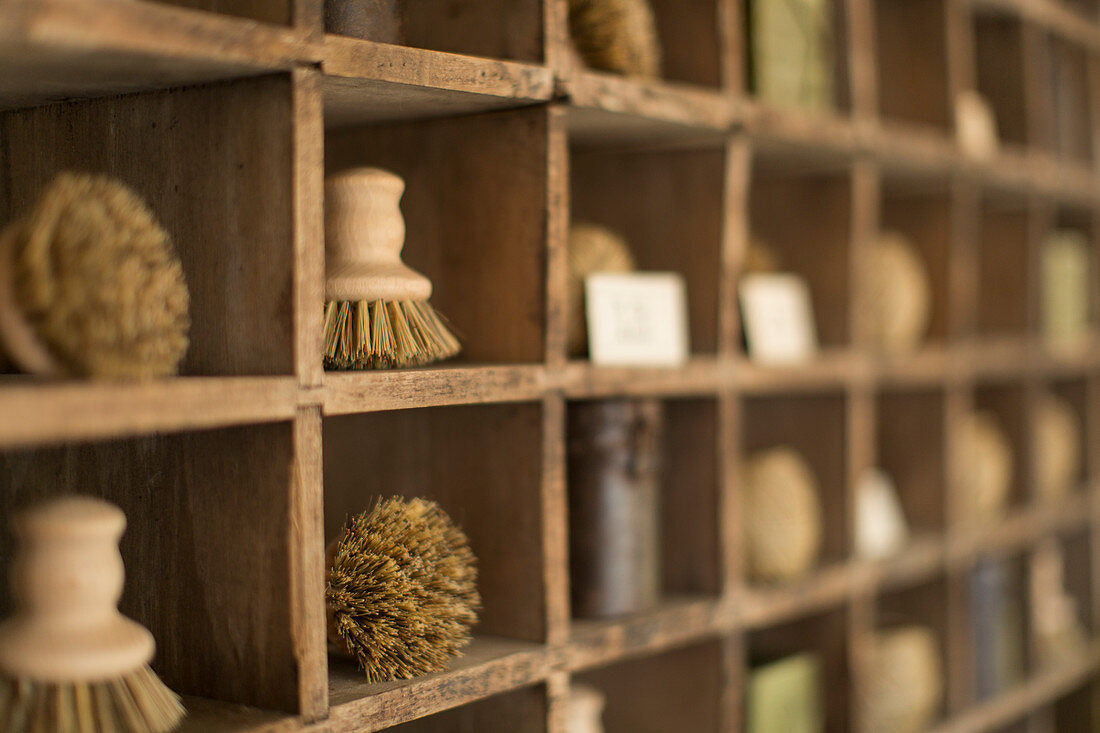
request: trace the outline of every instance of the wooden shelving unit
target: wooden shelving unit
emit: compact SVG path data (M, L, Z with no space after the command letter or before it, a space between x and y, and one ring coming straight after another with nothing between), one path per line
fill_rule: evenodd
M18 214L58 169L109 171L142 192L176 238L193 295L193 345L180 378L138 386L0 379L0 508L72 489L106 496L127 510L125 609L158 636L157 671L187 698L191 731L562 731L570 680L597 685L608 695L608 731L739 731L749 659L759 648L820 651L829 674L828 729L866 731L859 718L867 635L884 617L905 612L939 632L950 690L936 731L1071 731L1099 724L1100 647L1083 648L1072 665L1030 669L1020 685L982 701L973 692L966 577L980 557L1005 556L1024 563L1042 537L1059 536L1072 563L1066 577L1094 633L1100 623L1100 331L1076 353L1048 352L1039 334L1037 250L1049 226L1069 223L1087 231L1100 268L1100 6L1093 0L835 0L843 30L837 65L840 104L822 116L771 108L746 94L743 0L654 0L666 61L666 79L642 82L576 68L567 47L565 0L489 1L455 13L444 0L418 0L408 48L324 35L320 0L7 0L0 5L0 221ZM430 495L463 523L480 558L485 609L473 645L444 674L375 686L326 652L323 547L346 515L386 493ZM567 557L566 414L572 401L619 395L651 395L665 400L670 431L665 507L664 603L646 614L599 622L570 619ZM454 322L466 345L460 361L413 371L326 375L320 367L324 172L359 163L389 167L406 178L407 260L435 281L434 304ZM565 356L565 240L572 215L616 226L629 236L642 267L682 271L689 285L693 357L683 370L602 369ZM779 441L798 444L818 472L826 507L825 557L819 572L789 587L753 588L742 572L738 484L743 452ZM742 349L735 289L750 229L765 233L812 286L823 350L813 364L778 370L749 363ZM930 262L936 306L928 345L908 359L884 361L866 347L856 272L877 229L902 228ZM975 403L1003 413L1016 445L1021 477L1004 521L974 530L959 523L951 480L960 417ZM1069 397L1083 420L1088 464L1074 498L1057 507L1037 504L1027 466L1034 397L1048 386ZM852 558L853 476L879 463L894 472L915 539L898 557L877 564ZM984 163L965 158L955 143L952 99L972 87L991 99L1003 132L1004 152ZM1077 91L1069 104L1051 102L1053 77Z

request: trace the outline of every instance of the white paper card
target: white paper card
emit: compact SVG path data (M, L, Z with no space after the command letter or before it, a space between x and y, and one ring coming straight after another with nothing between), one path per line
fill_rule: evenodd
M803 279L790 273L768 274L747 274L741 278L739 290L746 338L750 356L754 361L771 364L792 364L810 360L816 352L818 345L809 290Z
M585 288L590 360L596 364L612 366L679 366L686 362L689 352L685 284L682 276L676 273L652 272L648 273L595 273L585 279Z
M908 527L892 479L880 469L869 469L861 478L858 485L856 523L856 548L858 556L872 560L884 559L898 553L908 541Z

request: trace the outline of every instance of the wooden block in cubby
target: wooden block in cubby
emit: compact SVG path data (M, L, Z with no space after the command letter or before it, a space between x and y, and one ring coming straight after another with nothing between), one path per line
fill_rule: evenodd
M746 674L751 674L754 668L795 655L811 653L818 658L821 688L819 694L825 717L824 730L828 733L839 733L852 730L851 701L853 678L849 661L850 614L845 607L838 606L785 623L749 632L747 647Z
M547 732L546 715L547 702L545 685L524 688L484 698L463 706L384 729L388 733L454 733L460 731L474 733L543 733Z
M573 146L570 161L571 189L571 219L573 223L588 222L607 227L621 234L630 247L639 270L675 271L683 275L686 283L691 349L696 354L715 354L717 347L720 253L724 227L725 153L721 150L625 150L618 148Z
M297 0L154 0L152 1L227 14L279 25L291 25L295 14L295 5L305 5ZM309 0L309 2L323 2L323 0Z
M0 452L0 561L0 616L7 616L12 609L8 578L14 544L7 519L18 508L67 493L91 494L115 503L126 513L128 525L120 545L127 578L120 609L151 630L158 645L152 667L176 692L289 712L297 712L299 676L289 577L292 565L290 488L297 477L292 424L277 423L227 429Z
M606 696L603 724L606 733L661 733L678 730L706 733L716 733L721 728L723 666L721 645L717 640L704 642L650 656L625 660L573 675L573 682L593 686Z
M1004 382L979 383L974 389L974 409L992 414L1006 440L1012 456L1012 481L1006 505L1009 511L1029 505L1033 497L1032 485L1031 432L1027 414L1025 388L1021 383ZM967 460L966 456L960 456L960 460Z
M555 0L494 0L475 2L456 2L452 0L398 0L365 4L354 0L340 0L349 4L366 5L370 13L392 13L395 6L403 32L403 45L419 48L468 55L534 62L542 62L544 54L544 4ZM366 38L366 40L391 42L390 38ZM310 0L321 5L325 0ZM393 20L387 20L384 25L391 26Z
M1030 278L1030 212L1025 196L1004 192L987 191L982 197L978 214L977 263L976 283L977 293L976 316L974 326L977 337L1025 337L1034 326L1031 307L1032 285Z
M1042 100L1038 108L1041 115L1038 145L1043 149L1068 162L1085 165L1092 163L1095 126L1090 113L1090 82L1088 49L1059 35L1045 32L1040 45L1040 59L1035 60L1037 67L1046 76L1041 79Z
M922 2L910 2L906 0L879 0L872 4L875 23L875 50L879 111L882 117L889 120L920 124L948 131L954 128L954 104L948 92L947 43L946 39L948 0L926 0Z
M922 261L930 288L930 315L924 343L942 344L958 329L957 324L962 321L961 314L950 312L951 242L956 213L949 182L943 178L918 175L908 175L887 171L883 181L879 225L881 231L895 231L905 236ZM921 3L912 4L904 0L891 0L891 4L898 4L908 7L924 7Z
M823 521L822 542L819 565L825 566L846 561L851 552L850 504L848 496L849 477L846 462L848 443L845 397L838 393L755 396L745 399L740 433L743 437L742 458L747 459L758 451L789 445L800 453L811 469L817 484Z
M947 714L948 663L951 658L948 593L949 580L941 576L912 586L885 589L875 599L876 628L881 632L903 627L919 626L932 632L938 645L940 685L943 693L936 720L942 720Z
M1018 17L1001 11L974 7L973 21L976 91L984 97L993 110L1000 142L1004 147L1023 148L1032 142L1029 130L1027 103L1025 51L1023 24Z
M945 394L937 389L883 391L876 396L876 443L878 450L877 465L892 478L911 534L917 536L943 531L947 521L946 492Z
M776 257L780 270L792 272L804 278L810 290L819 340L823 347L844 347L850 342L850 241L852 233L852 182L850 169L842 162L831 159L811 162L757 151L752 163L748 214L751 237L769 248Z
M433 280L432 305L450 321L464 348L457 360L468 362L540 362L544 356L545 289L548 111L543 107L525 109L407 123L353 127L327 131L325 143L326 169L329 174L357 166L378 166L392 171L404 178L406 187L401 206L406 226L404 261Z
M85 171L117 177L143 197L172 237L181 259L191 298L191 345L181 369L184 375L262 375L295 373L293 168L292 87L286 74L260 79L70 102L0 113L0 134L8 143L0 153L0 169L8 182L0 207L0 222L26 214L43 187L60 171Z
M323 425L325 541L335 540L348 517L370 508L377 497L400 496L429 498L439 503L467 535L478 562L483 609L473 633L539 642L544 640L546 632L542 545L542 412L539 404L517 404L427 408L325 418Z

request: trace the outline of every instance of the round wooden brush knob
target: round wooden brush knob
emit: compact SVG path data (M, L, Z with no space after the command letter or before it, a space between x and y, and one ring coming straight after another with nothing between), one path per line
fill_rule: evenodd
M404 180L395 174L378 168L358 168L330 176L325 185L326 275L326 301L427 301L433 292L429 279L404 265L400 257L405 237L405 225L399 204L404 188Z
M0 671L10 677L52 682L97 681L121 677L150 662L155 647L152 635L146 629L122 616L117 609L124 582L124 568L117 544L126 525L125 515L117 507L101 499L74 496L54 500L18 515L12 524L19 542L19 551L12 566L12 585L18 608L15 616L0 625Z

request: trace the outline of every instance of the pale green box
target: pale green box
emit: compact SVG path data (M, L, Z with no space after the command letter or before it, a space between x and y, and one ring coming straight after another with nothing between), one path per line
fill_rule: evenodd
M748 686L747 709L747 733L821 733L824 729L821 689L821 667L819 658L812 654L798 654L757 668L751 672Z
M781 106L823 110L833 106L834 88L833 66L835 53L831 0L748 0L751 56L749 60L754 94L763 100Z

